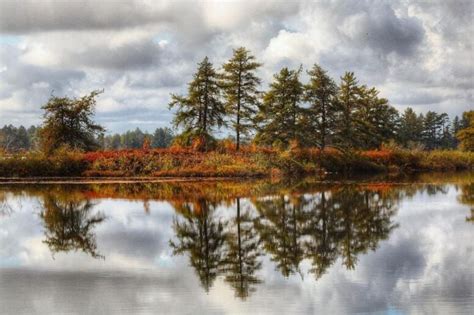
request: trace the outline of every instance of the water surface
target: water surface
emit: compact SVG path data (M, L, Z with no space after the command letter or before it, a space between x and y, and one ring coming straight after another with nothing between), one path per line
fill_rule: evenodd
M0 314L155 314L159 313L196 314L366 314L472 314L474 310L474 261L473 247L474 225L474 173L459 175L427 176L416 179L364 179L321 183L310 179L285 182L258 181L246 182L202 182L147 184L65 185L0 185Z

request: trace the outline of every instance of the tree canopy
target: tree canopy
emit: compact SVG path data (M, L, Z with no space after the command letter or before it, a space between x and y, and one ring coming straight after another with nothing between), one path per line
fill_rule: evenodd
M103 91L94 91L89 94L79 98L60 97L52 96L46 104L42 108L44 111L44 121L39 132L41 148L46 152L50 153L60 147L65 145L74 149L87 150L93 150L99 148L99 144L97 140L97 136L105 131L103 127L95 123L92 119L95 110L96 102L96 97Z
M233 56L228 62L223 65L222 85L225 91L226 113L231 117L232 127L235 131L236 135L236 148L239 150L241 134L248 135L249 131L253 128L253 119L258 110L258 106L260 102L259 93L257 89L261 81L256 75L255 71L262 65L255 61L255 57L243 46L233 51Z

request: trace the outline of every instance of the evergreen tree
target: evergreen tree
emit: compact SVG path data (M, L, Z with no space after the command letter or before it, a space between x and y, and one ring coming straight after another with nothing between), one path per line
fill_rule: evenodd
M429 150L435 149L441 147L444 129L448 121L448 117L446 113L438 114L432 111L428 111L424 117L423 128L423 140L425 147Z
M256 70L262 65L256 62L254 56L247 50L243 46L233 51L233 56L228 62L223 65L224 72L222 78L222 85L225 92L227 113L231 116L232 126L236 134L236 149L239 150L242 134L247 135L253 126L253 119L258 110L259 100L259 95L257 88L261 81L255 74Z
M298 70L290 70L284 67L278 74L274 75L274 80L270 85L269 91L265 93L262 106L258 115L258 120L260 124L259 130L256 136L256 141L260 143L269 145L278 143L282 145L287 146L291 140L295 140L301 143L304 141L304 126L302 123L303 110L300 105L303 94L303 86L299 79L301 68Z
M185 134L190 135L191 138L197 136L200 138L209 136L214 127L220 127L224 125L225 108L221 98L221 90L219 84L218 75L206 56L203 61L198 64L198 69L188 87L188 96L172 95L172 102L169 104L170 108L178 108L174 120L174 125L184 127Z
M395 138L396 131L398 127L398 111L388 104L388 99L378 97L379 92L374 88L369 89L364 86L360 88L360 104L355 116L356 117L355 124L359 147L366 149L377 148L383 143Z
M353 72L346 72L345 74L341 79L338 96L339 112L336 130L336 143L340 146L346 148L353 148L358 146L356 126L355 116L360 104L360 88L358 87L358 83Z
M421 143L422 139L423 127L423 120L424 120L423 116L417 116L411 107L408 107L404 112L401 117L400 122L400 126L398 132L398 139L401 144L406 147L409 147L417 143Z
M310 137L321 149L325 148L332 134L336 122L337 106L337 85L319 65L315 64L308 74L310 77L309 83L304 86L304 101L309 103L309 117L312 136Z
M170 128L164 127L166 128L157 128L154 133L152 137L152 147L157 148L165 148L170 146L173 139L173 134Z

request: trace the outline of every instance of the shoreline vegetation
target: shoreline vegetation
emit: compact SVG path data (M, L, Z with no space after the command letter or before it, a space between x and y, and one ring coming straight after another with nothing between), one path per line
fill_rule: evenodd
M31 128L6 126L0 130L0 177L38 178L53 177L109 178L138 177L167 178L238 178L283 177L332 174L406 174L423 171L453 171L474 169L474 110L464 112L461 119L457 117L451 122L447 114L430 111L424 114L417 114L409 107L402 114L378 93L376 88L360 84L352 71L344 73L337 84L320 65L315 64L308 70L283 68L275 74L266 91L260 91L262 81L258 76L258 70L262 65L244 46L234 50L232 57L219 68L215 68L207 56L199 63L185 94L171 94L169 105L174 114L173 124L180 132L175 134L168 128L157 128L153 134L143 133L140 129L120 135L105 135L106 129L94 121L96 98L105 91L96 90L79 98L52 95L43 107L43 125ZM228 139L219 139L215 137L217 130L228 131Z
M447 150L435 150L431 151L411 150L396 147L373 150L345 152L331 148L326 149L291 147L286 150L281 150L251 146L242 146L238 152L230 142L225 142L215 150L202 152L180 147L173 147L166 149L149 149L83 152L71 150L59 150L53 155L47 155L40 152L29 152L6 155L0 158L0 178L42 178L55 177L59 178L72 177L80 179L95 178L138 178L142 177L170 179L189 178L241 178L280 177L314 175L321 176L328 174L352 175L357 174L390 174L432 171L449 171L474 170L474 152Z

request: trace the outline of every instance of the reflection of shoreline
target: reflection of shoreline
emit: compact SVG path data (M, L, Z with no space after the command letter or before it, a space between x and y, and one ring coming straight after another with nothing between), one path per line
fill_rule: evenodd
M127 177L122 177L16 177L0 177L0 186L28 184L26 185L54 185L58 184L65 185L83 185L120 184L175 183L198 182L213 182L217 181L240 182L251 182L261 180L273 180L268 176L234 178L236 177ZM452 184L469 183L474 180L474 173L471 171L459 171L455 172L419 172L412 174L376 174L368 176L364 174L353 174L349 176L341 175L334 175L326 174L323 178L319 178L319 183L331 183L378 182L389 182L393 184L411 184L415 183L424 184Z
M398 201L421 192L431 195L447 193L447 185L404 184L400 185L387 182L365 182L357 184L329 183L322 184L316 180L307 179L302 181L285 182L253 181L199 182L123 185L73 185L19 186L17 190L9 191L12 195L31 195L43 199L41 216L45 230L46 241L52 253L72 251L81 251L95 258L104 258L98 253L94 230L105 218L99 213L92 213L93 205L90 200L105 198L119 198L144 201L145 209L149 201L156 200L165 201L174 207L176 213L174 249L176 254L186 254L204 289L209 290L217 277L222 277L223 281L233 288L236 296L243 299L251 295L264 280L259 273L263 256L268 256L279 272L285 277L295 274L303 275L300 266L302 261L308 261L311 265L309 272L318 280L339 259L347 269L356 268L358 257L377 248L380 241L386 239L397 226L392 220L397 210ZM467 185L455 185L461 188L460 202L469 203L472 198L472 189ZM231 218L222 219L215 215L215 209L222 206L236 210ZM243 198L244 207L239 206Z
M282 193L296 193L316 192L323 189L351 185L364 189L370 189L377 190L381 187L388 189L400 188L411 189L415 186L419 188L428 185L444 185L448 184L467 185L474 182L474 172L460 172L456 173L426 173L399 177L376 176L347 179L328 178L323 180L309 177L298 179L281 180L265 179L245 179L237 180L233 179L199 178L189 178L178 180L174 178L168 179L154 179L150 181L146 178L142 178L143 181L128 180L113 178L113 182L109 183L87 182L70 182L62 180L57 182L66 184L55 184L51 182L25 184L25 183L11 184L13 183L0 184L0 192L7 191L17 195L26 192L30 195L41 195L48 191L67 192L73 191L77 194L83 194L84 198L94 199L109 198L119 198L144 201L149 200L162 201L175 200L178 193L181 199L192 200L198 198L203 198L217 200L231 200L238 197L251 197Z

